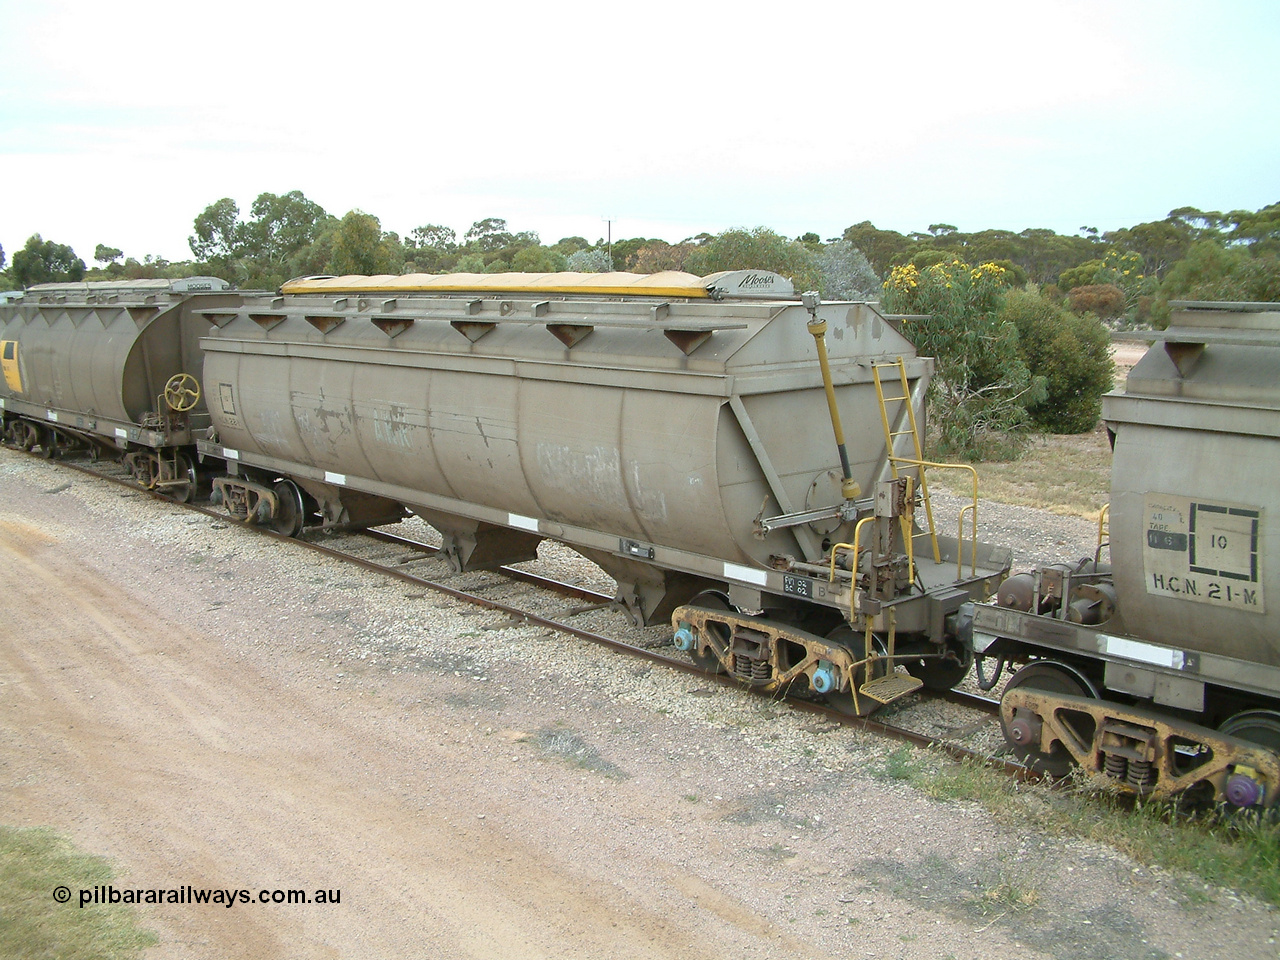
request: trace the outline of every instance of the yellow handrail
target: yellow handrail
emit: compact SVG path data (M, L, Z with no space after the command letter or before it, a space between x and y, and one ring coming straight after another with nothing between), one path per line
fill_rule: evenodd
M855 533L853 543L839 543L832 546L829 573L829 582L834 582L834 573L837 554L840 550L851 550L853 554L853 572L856 578L857 559L860 548L860 536L862 527L867 523L875 520L874 516L868 516L859 520L855 526Z
M906 515L899 516L900 529L908 559L908 584L914 584L915 580L914 547L914 537L911 531L911 525ZM904 495L907 502L911 502L914 491L913 478L907 476Z
M963 539L964 519L966 513L973 512L972 523L973 537L972 541L974 545L971 549L971 576L976 576L976 505L967 505L961 509L959 516L957 543L957 579L962 578L963 560Z
M957 545L957 578L962 577L963 563L963 526L965 513L972 511L971 524L971 575L976 575L976 546L978 503L978 473L972 465L947 463L901 458L893 458L899 462L914 465L922 469L927 468L966 470L971 474L973 503L961 509Z

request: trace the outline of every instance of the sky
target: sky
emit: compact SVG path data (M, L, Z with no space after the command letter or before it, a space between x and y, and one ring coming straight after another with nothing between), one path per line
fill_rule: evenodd
M1173 209L1254 210L1280 199L1280 4L1272 0L1096 0L952 2L670 2L439 3L432 0L155 2L151 0L0 0L0 245L10 257L32 233L72 246L88 264L100 242L138 258L188 259L193 220L208 204L230 196L246 216L256 195L299 190L337 217L359 208L401 235L430 222L463 231L474 221L497 216L552 243L564 236L682 238L737 227L766 226L791 237L812 231L827 239L862 221L906 233L944 222L965 231L1046 227L1065 234L1163 219Z

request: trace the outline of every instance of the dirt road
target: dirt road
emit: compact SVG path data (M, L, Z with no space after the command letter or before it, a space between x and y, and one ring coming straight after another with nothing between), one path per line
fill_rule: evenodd
M939 803L868 770L887 749L873 738L827 727L733 691L713 691L557 637L488 627L490 618L366 574L112 488L6 450L0 455L0 822L50 825L117 864L119 887L340 890L339 904L153 905L141 914L162 940L148 958L474 958L953 957L957 958L1276 957L1277 913L1226 894L1198 906L1184 879L1150 872L1099 845L1003 833L975 805ZM1031 911L1007 898L1011 888L1035 892Z
M164 614L165 600L137 587L123 564L107 570L63 548L62 539L8 514L0 524L0 569L12 633L0 651L5 687L5 740L9 761L6 818L55 823L128 865L121 886L324 889L341 891L339 905L158 909L153 916L167 944L156 956L559 956L719 956L721 936L742 940L733 923L693 924L588 872L565 870L508 807L497 760L475 757L475 736L405 704L423 694L417 679L372 689L358 681L341 691L303 666L283 682L240 645L275 643L272 631L250 626L239 639L214 636ZM245 619L270 620L266 609Z

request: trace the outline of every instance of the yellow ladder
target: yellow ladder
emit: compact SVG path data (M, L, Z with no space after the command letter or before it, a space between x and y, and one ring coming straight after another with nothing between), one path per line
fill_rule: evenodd
M908 476L912 478L925 508L928 530L912 536L907 521L903 519L903 538L929 536L935 562L940 563L941 559L924 467L923 450L903 357L899 357L893 362L872 363L871 367L880 410L885 438L887 458L892 477ZM888 404L902 401L910 429L894 431L888 413ZM892 395L885 394L886 381L881 379L881 370L895 370L900 393ZM898 456L896 445L897 437L910 436L913 442L914 458ZM886 383L895 383L891 377ZM899 414L899 422L904 418Z

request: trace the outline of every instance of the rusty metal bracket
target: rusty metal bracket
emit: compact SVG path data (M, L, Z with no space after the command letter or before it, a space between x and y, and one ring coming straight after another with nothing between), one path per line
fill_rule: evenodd
M1001 702L1001 718L1007 729L1017 710L1029 711L1040 721L1038 751L1048 753L1059 743L1087 773L1105 776L1120 789L1157 799L1168 798L1203 783L1212 786L1216 800L1227 800L1228 781L1236 774L1248 775L1258 782L1264 807L1280 799L1280 753L1201 726L1187 724L1156 713L1103 700L1035 690L1029 687L1007 691ZM1124 778L1130 763L1148 764L1155 779L1135 784ZM1080 734L1091 721L1094 733L1088 740Z
M730 676L757 691L785 693L791 684L805 676L807 684L818 692L848 695L854 713L862 717L880 706L918 690L922 685L918 679L895 673L892 666L897 658L877 651L868 640L868 654L861 658L847 647L769 619L720 609L687 605L672 611L673 630L692 629L698 641L697 653L714 656ZM767 669L747 671L734 668L740 656ZM797 647L804 654L796 656ZM829 687L818 684L819 679Z

